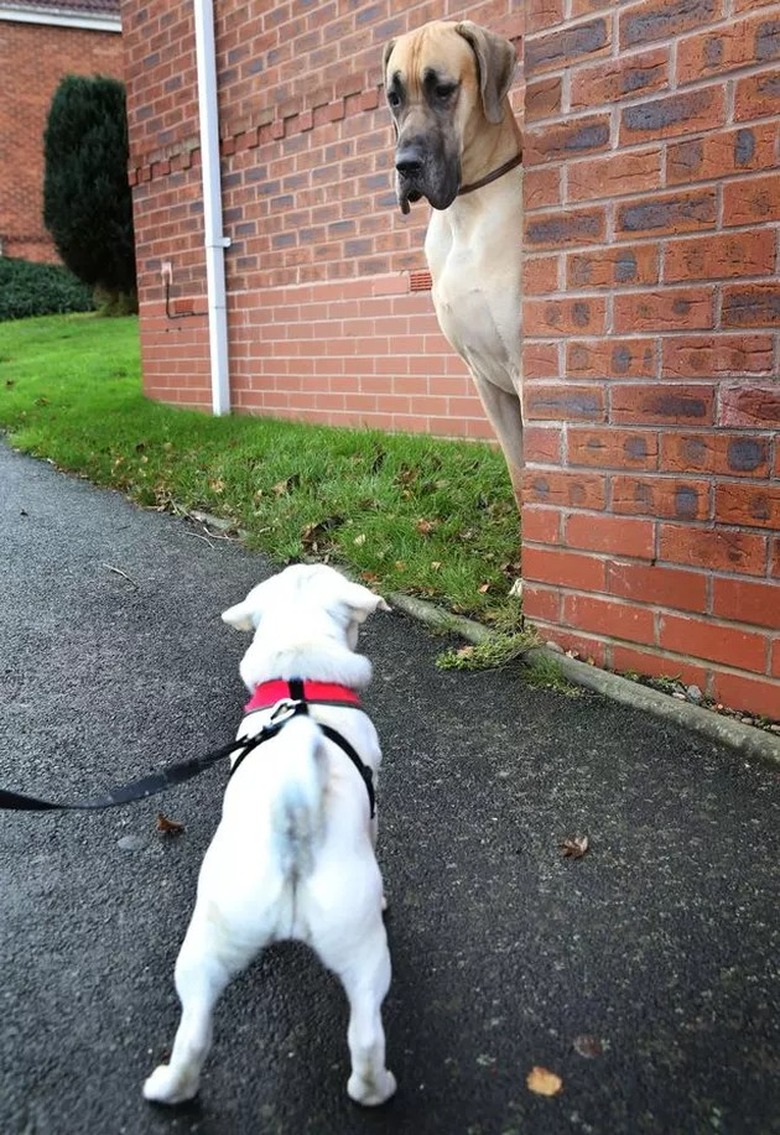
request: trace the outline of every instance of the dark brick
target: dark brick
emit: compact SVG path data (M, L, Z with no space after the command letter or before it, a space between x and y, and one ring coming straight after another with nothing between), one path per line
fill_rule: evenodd
M653 7L644 7L637 11L630 11L624 14L620 24L620 44L621 48L668 38L688 29L705 26L716 13L718 7L717 0L661 0Z
M597 19L585 24L553 32L525 43L524 65L527 76L544 67L558 63L569 63L574 59L598 50L608 44L607 26L605 19Z
M671 394L654 396L647 403L648 409L653 413L660 416L676 418L705 418L707 413L707 407L704 399Z
M674 500L675 513L679 517L693 518L697 516L699 501L699 495L697 491L690 487L680 486L675 489Z
M728 445L727 458L729 468L735 471L744 472L751 472L763 465L767 459L767 446L766 441L745 437L731 440Z
M614 369L617 374L627 374L632 362L632 355L629 349L623 346L613 348L612 357L612 361Z
M686 438L683 442L682 448L685 459L690 465L700 466L704 464L707 454L707 445L699 438Z
M567 241L575 242L584 238L597 239L603 232L602 218L596 214L580 214L570 216L562 215L536 221L532 219L526 226L526 242L534 244L561 243Z
M537 164L542 160L573 154L579 154L591 150L606 149L609 141L610 127L607 117L603 116L599 119L590 119L566 123L531 132L526 135L526 160L533 164Z
M588 327L590 320L590 305L585 301L579 300L574 303L572 309L572 318L575 325L579 327Z
M775 20L760 24L756 34L755 45L755 53L757 61L764 62L780 58L780 21Z
M780 288L770 287L763 289L755 286L742 291L729 291L724 295L722 314L723 326L749 326L780 325Z
M635 279L637 271L637 264L635 254L629 250L620 254L615 264L615 282L626 283Z
M723 40L718 36L711 36L705 41L704 55L705 63L708 68L714 68L721 64L723 57Z
M734 160L736 166L745 166L749 164L755 153L755 138L752 130L744 128L737 131L734 144Z
M649 201L643 204L623 206L618 212L618 228L624 231L633 232L649 231L663 229L673 230L677 222L699 221L703 223L714 222L716 218L716 202L713 194L709 193L693 197L675 198L664 201Z
M654 131L684 122L700 113L713 100L710 90L705 90L662 98L634 106L625 108L622 113L622 123L627 129L635 131Z
M624 446L624 451L627 457L635 460L647 458L648 452L647 443L645 438L639 435L635 435L626 439Z
M664 76L666 68L666 62L654 66L630 68L623 73L622 80L622 93L630 93L653 85Z

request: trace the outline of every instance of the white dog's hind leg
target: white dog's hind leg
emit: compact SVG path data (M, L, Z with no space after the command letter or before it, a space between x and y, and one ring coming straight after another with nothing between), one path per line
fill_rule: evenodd
M350 956L334 967L344 986L350 1005L348 1036L352 1070L347 1087L348 1094L356 1102L364 1106L376 1106L383 1103L394 1094L396 1087L395 1077L385 1066L385 1038L381 1016L381 1005L390 985L391 965L384 926L381 922L369 941L362 941Z
M182 1005L182 1017L177 1031L169 1064L160 1064L144 1083L143 1092L145 1099L168 1104L176 1104L192 1098L197 1094L201 1070L211 1046L213 1008L233 974L213 953L204 953L202 948L194 945L191 927L182 946L177 963L175 976L177 992Z

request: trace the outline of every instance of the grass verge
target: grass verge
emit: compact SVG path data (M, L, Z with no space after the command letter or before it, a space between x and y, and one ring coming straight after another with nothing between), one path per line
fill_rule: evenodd
M348 568L381 591L399 591L429 599L509 633L519 623L519 604L507 593L518 573L519 521L502 456L490 445L355 429L339 429L247 416L217 418L152 402L142 396L137 322L135 318L105 320L91 314L37 318L0 325L0 424L13 446L104 486L116 487L144 507L203 509L247 532L249 543L280 563L304 557L327 558Z

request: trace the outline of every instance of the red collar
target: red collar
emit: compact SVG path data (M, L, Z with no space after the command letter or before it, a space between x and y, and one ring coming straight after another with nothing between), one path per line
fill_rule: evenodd
M306 680L301 683L279 679L263 682L256 686L254 692L244 708L245 713L273 707L282 699L301 700L296 687L302 686L302 701L318 704L345 705L361 708L359 695L353 690L340 684Z

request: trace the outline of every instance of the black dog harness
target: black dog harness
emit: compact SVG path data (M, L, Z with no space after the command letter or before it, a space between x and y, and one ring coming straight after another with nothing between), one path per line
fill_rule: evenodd
M309 706L318 704L362 708L359 696L349 688L336 684L297 679L267 681L257 686L250 700L245 707L245 715L272 708L271 720L253 740L257 742L252 748L277 735L288 721L299 714L309 715ZM364 763L355 749L336 729L315 720L316 725L327 738L341 748L360 774L368 793L371 819L375 814L375 794L371 769ZM239 754L231 768L230 777L233 776L251 750L245 747Z

